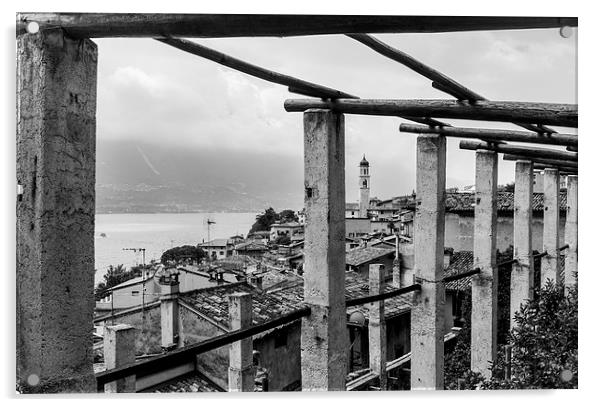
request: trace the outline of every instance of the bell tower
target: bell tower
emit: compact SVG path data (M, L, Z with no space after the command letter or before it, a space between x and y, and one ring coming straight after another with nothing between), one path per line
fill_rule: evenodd
M370 198L370 185L369 164L364 155L362 160L360 161L359 190L360 194L359 207L359 218L368 218L368 210Z

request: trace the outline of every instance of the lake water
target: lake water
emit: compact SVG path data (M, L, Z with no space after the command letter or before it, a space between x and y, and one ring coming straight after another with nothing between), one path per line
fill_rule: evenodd
M208 239L207 220L215 221L210 228L210 239L225 238L239 234L246 235L255 221L256 213L183 213L179 214L96 214L95 243L95 255L96 281L101 281L109 265L115 265L122 264L128 267L142 263L142 253L123 250L125 248L145 248L145 259L147 263L152 259L159 259L162 253L169 248L186 244L195 245ZM102 237L103 232L107 237Z

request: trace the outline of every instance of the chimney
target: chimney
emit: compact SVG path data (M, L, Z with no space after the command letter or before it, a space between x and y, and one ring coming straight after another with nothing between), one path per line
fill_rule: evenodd
M443 267L446 268L450 265L452 256L454 251L453 248L445 248L444 251L444 260Z
M262 279L263 281L263 276L259 275L252 275L249 280L248 282L259 290L261 291L263 290Z
M168 351L178 347L179 339L179 314L178 297L180 292L179 287L178 273L173 273L168 276L162 276L159 281L161 293L160 301L161 301L160 309L161 315L161 345L164 350Z

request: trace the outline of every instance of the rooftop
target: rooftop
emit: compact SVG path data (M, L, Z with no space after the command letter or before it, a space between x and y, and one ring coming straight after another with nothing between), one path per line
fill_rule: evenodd
M451 212L474 212L475 193L446 193L446 211ZM498 211L503 212L513 212L514 208L514 192L498 192ZM543 198L543 193L533 193L533 212L543 212L544 207ZM561 191L559 197L559 205L561 211L566 211L566 191Z
M219 239L214 239L208 242L204 242L199 244L199 246L204 247L226 247L230 241L228 240L230 239L221 238Z
M224 392L225 390L221 388L199 372L195 371L186 374L147 389L143 390L144 393L163 393L186 392Z
M271 225L270 226L270 227L285 228L290 228L303 227L303 225L297 222L288 222L284 223L275 223Z
M369 246L362 248L357 248L353 249L346 253L346 264L356 267L369 262L390 254L394 253L395 249L394 247L388 248L381 248Z

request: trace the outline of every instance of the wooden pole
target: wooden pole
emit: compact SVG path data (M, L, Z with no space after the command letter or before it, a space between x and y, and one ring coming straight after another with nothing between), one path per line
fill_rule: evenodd
M181 50L210 60L255 77L271 82L283 85L288 86L289 90L311 96L326 98L357 98L357 97L340 91L312 83L296 78L269 70L227 55L220 52L191 41L172 38L156 38L156 40Z
M315 99L287 99L284 104L285 110L289 112L302 112L309 109L330 109L340 113L386 116L412 116L509 122L518 122L522 121L568 127L577 127L578 110L577 105L563 104L496 101L480 101L473 104L463 103L453 100L441 100L437 99L425 100L366 99L339 99L335 101L322 101Z
M528 147L504 144L499 144L495 145L490 143L484 142L467 141L463 140L459 144L460 149L471 150L477 150L481 149L494 151L502 153L514 154L529 157L528 159L532 161L534 159L536 160L540 158L549 159L571 161L577 163L578 154L559 150L546 149L538 147Z
M578 166L578 162L563 160L549 159L538 157L529 157L524 155L508 154L504 154L502 159L509 161L517 161L521 160L532 161L536 165L546 165L548 168L552 166L553 167L555 166L569 168L577 170Z
M20 35L26 32L27 22L36 21L42 30L52 27L59 27L70 36L76 38L129 37L150 37L167 36L191 38L202 37L287 36L362 33L383 33L438 32L550 28L559 28L565 26L577 26L577 18L571 17L490 17L436 16L312 15L242 14L163 14L121 13L18 13L16 34Z
M430 128L423 126L414 125L402 123L399 127L400 132L423 134L440 134L449 137L472 138L493 142L508 141L530 143L569 146L577 146L578 142L578 136L571 134L563 134L555 133L547 135L541 135L533 132L493 129L461 128L451 126Z

